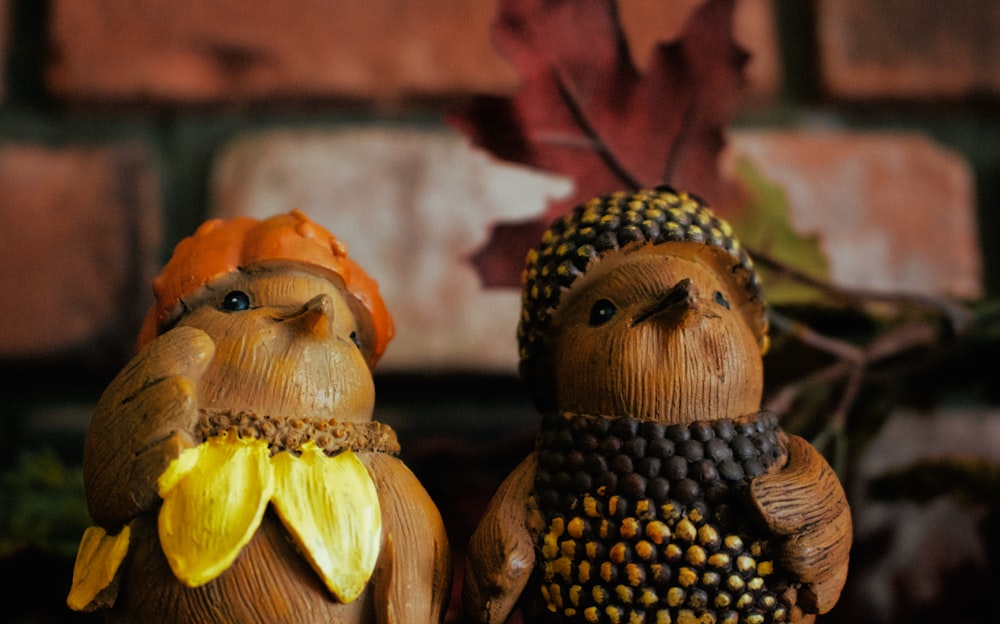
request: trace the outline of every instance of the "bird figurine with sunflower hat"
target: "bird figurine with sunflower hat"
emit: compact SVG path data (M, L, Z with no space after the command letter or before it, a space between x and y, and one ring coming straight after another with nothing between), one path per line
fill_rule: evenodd
M67 603L75 610L105 609L108 622L168 622L176 624L235 622L343 623L405 622L423 624L442 621L451 583L450 552L440 513L416 477L399 458L397 436L389 426L372 420L375 392L371 371L393 334L393 323L374 282L348 255L343 242L298 211L263 219L210 220L179 244L153 287L155 302L140 333L138 353L112 381L98 402L85 441L83 466L88 507L94 524L82 538Z
M535 450L501 483L470 541L462 589L464 611L472 621L499 624L519 610L525 622L640 624L751 624L810 621L835 606L846 579L853 527L842 483L821 455L806 440L782 431L775 415L761 409L764 353L769 343L766 308L753 264L728 225L695 196L664 186L594 198L556 220L529 254L523 278L523 307L519 327L520 369L542 417Z

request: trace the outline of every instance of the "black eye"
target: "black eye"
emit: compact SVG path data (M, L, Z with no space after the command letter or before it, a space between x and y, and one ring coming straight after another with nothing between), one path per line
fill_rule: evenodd
M241 311L249 309L250 305L250 299L248 295L241 291L230 291L223 299L220 305L220 309L224 311L231 312Z
M593 304L590 315L590 325L595 327L604 324L613 317L617 310L616 306L609 299L600 299Z
M350 334L350 338L359 349L361 349L361 343L356 331L352 331Z
M727 309L730 309L730 305L728 301L721 292L717 291L714 294L714 298L715 302Z

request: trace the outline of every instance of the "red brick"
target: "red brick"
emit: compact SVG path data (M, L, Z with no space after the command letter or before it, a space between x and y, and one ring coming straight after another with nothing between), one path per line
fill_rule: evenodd
M146 98L188 101L299 97L393 97L402 94L428 94L510 88L514 83L514 73L490 46L488 29L494 11L491 3L456 0L370 1L284 0L55 0L52 9L54 56L48 83L58 95L75 98Z
M959 154L916 133L880 133L768 131L746 131L733 133L731 154L748 156L770 181L781 184L788 198L791 224L802 234L817 234L828 260L832 281L846 287L974 298L982 294L981 253L979 249L973 176L969 165Z
M47 78L50 89L60 97L79 100L136 99L189 102L303 98L395 99L405 96L451 96L472 93L510 94L517 87L517 77L512 67L491 44L490 31L496 3L464 0L374 0L349 2L270 0L54 0L52 4L52 59ZM622 19L638 63L645 64L652 43L673 37L697 0L673 5L656 0L628 0L621 4ZM768 0L744 0L739 11L737 34L754 55L748 74L761 91L773 90L778 74L771 10Z
M147 291L157 250L158 228L158 201L156 175L147 151L137 146L51 148L32 144L7 144L0 147L0 229L4 234L0 277L5 302L0 308L0 358L46 357L88 347L107 348L95 341L133 340L138 314L147 301L138 301Z
M1000 94L1000 4L993 0L959 0L952 2L914 2L910 0L819 0L817 7L818 32L822 80L827 90L835 96L847 98L954 98L977 93Z

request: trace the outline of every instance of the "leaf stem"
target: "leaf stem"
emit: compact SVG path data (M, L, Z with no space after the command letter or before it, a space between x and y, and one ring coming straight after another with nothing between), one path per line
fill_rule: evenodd
M594 149L598 156L621 182L631 190L638 190L642 188L642 183L634 177L612 151L591 123L584 111L577 93L564 78L562 73L557 67L553 67L552 72L554 80L559 90L560 95L581 131L592 140Z

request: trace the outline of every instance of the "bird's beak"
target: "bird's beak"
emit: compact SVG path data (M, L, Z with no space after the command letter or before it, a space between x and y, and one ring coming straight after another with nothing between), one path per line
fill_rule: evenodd
M633 327L647 320L655 318L672 325L681 325L696 307L697 299L697 291L689 278L685 278L659 296L648 306L640 311L630 322Z
M329 335L331 328L331 323L333 312L333 303L328 294L320 294L309 301L299 310L287 317L285 321L292 329L302 335L316 339L322 339Z

